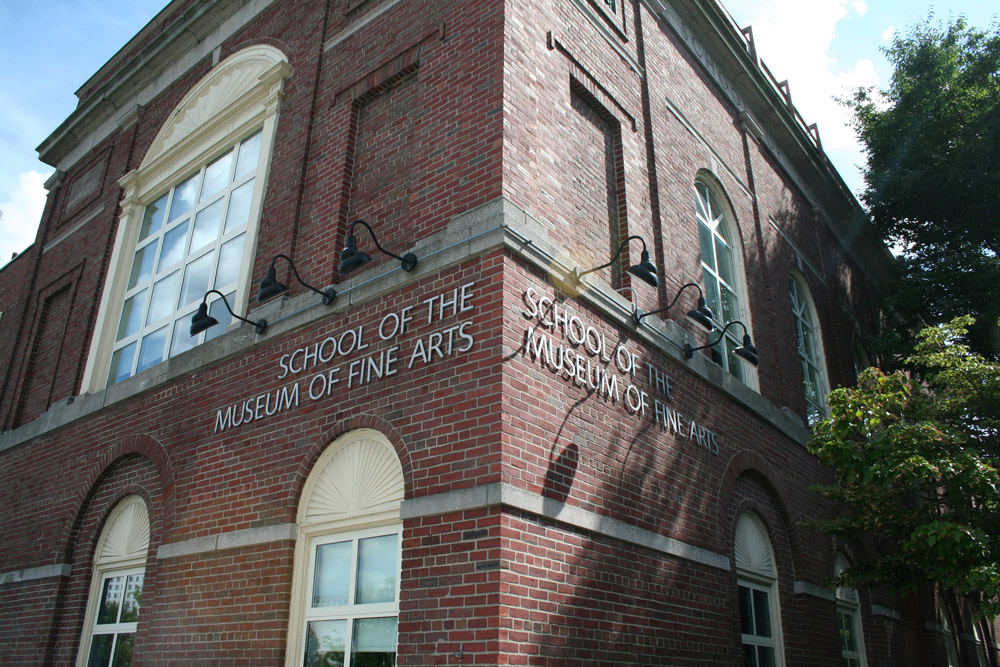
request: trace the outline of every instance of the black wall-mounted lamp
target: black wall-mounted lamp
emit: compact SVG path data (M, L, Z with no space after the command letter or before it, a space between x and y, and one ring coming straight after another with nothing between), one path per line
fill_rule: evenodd
M223 294L215 289L207 291L197 311L191 320L190 335L194 336L219 323L217 319L208 314L207 297L213 293L218 294L230 314L236 319L254 326L256 334L263 334L267 327L267 323L266 319L262 318L255 322L237 315L232 310Z
M732 352L737 356L743 359L754 366L758 366L758 357L757 350L752 343L745 325L739 321L731 321L725 325L717 339L711 343L697 347L691 347L689 343L685 343L684 350L685 357L690 360L693 356L695 351L711 347L716 345L724 339L726 332L732 325L740 325L743 329L744 333L741 346L738 347Z
M627 271L655 288L658 284L656 267L651 260L644 239L640 236L634 235L629 237L620 244L612 260L606 264L581 272L578 268L574 268L569 278L575 286L579 286L582 277L586 275L608 267L614 264L630 241L634 239L639 239L643 246L640 263L629 267Z
M632 314L634 323L638 326L644 318L657 313L665 312L675 305L681 294L686 289L690 287L697 288L699 295L696 309L688 311L687 315L692 319L710 332L714 330L714 314L708 306L701 288L697 283L688 283L682 286L669 305L663 308L645 313L635 307Z
M282 258L288 262L292 269L294 275L300 284L321 295L323 304L328 305L332 303L337 295L335 289L331 287L324 292L303 281L297 272L294 262L287 256L283 254L278 254L273 259L264 278L260 283L257 298L257 302L262 302L287 291L288 287L276 280L275 265L277 259Z
M378 249L382 252L400 260L402 269L408 272L413 270L417 264L418 259L414 253L408 253L402 257L385 250L379 243L370 225L362 219L358 219L350 226L345 242L345 247L340 256L340 262L338 266L338 273L344 275L371 261L371 256L357 249L357 244L353 229L359 224L367 228L372 239Z

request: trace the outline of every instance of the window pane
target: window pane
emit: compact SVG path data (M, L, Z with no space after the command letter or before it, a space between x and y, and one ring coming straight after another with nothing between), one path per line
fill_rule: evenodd
M103 634L99 635L93 635L90 654L88 662L88 667L107 667L110 661L114 638L114 634Z
M174 324L171 342L168 357L174 357L192 348L197 345L197 336L191 336L190 331L190 323L191 317L187 314L182 317L177 319Z
M137 285L140 281L146 281L152 276L152 272L159 240L157 239L139 249L135 255L127 289L131 289Z
M243 246L245 235L241 235L222 246L214 286L217 289L234 283L238 280L243 254Z
M334 621L321 621L308 623L307 627L306 648L304 660L305 667L342 667L344 662L346 643L346 620L336 620Z
M775 663L774 654L774 649L766 646L757 646L757 664L761 667L774 667Z
M717 265L717 271L721 278L728 283L733 284L735 281L735 270L732 249L725 244L721 238L717 237L715 239Z
M183 285L177 307L182 308L187 305L201 300L209 289L208 285L214 259L214 252L211 252L191 263L185 268Z
M165 194L153 203L147 206L139 234L139 241L141 241L159 230L162 225L168 195Z
M206 332L206 341L211 340L225 333L226 329L232 321L232 317L221 299L217 299L209 305L209 314L217 320L219 324L210 328ZM235 297L235 292L231 292L225 296L228 302L232 303Z
M726 352L726 369L740 380L744 380L744 374L743 361L737 357L734 353L739 344L728 338L724 341L724 345Z
M160 257L157 268L158 273L178 262L184 257L187 233L189 221L184 222L170 230L165 235Z
M765 637L771 637L772 635L770 620L768 593L758 590L752 590L753 596L754 615L756 623L756 636Z
M722 322L726 323L741 319L740 318L737 296L725 286L720 285L722 308ZM729 330L734 332L734 329Z
M810 361L815 361L814 344L814 340L813 333L809 327L803 325L802 328L801 353Z
M198 174L196 174L176 187L170 209L169 221L173 221L190 211L195 201L196 189Z
M319 545L316 551L312 607L324 607L339 606L349 604L348 596L352 545L351 541Z
M236 189L231 193L228 213L227 213L224 233L228 233L248 223L253 192L254 183L252 179L245 184Z
M135 341L126 346L115 351L112 356L112 360L109 375L108 384L115 384L131 376L132 366L137 345Z
M255 170L258 164L261 141L261 132L257 133L243 141L240 148L235 177L237 179Z
M144 574L135 574L128 577L125 589L124 602L120 622L124 623L129 622L136 622L138 618L142 589L144 578Z
M136 372L139 373L162 361L164 352L168 327L165 327L145 336L142 341Z
M134 633L126 633L124 634L119 634L115 648L114 657L110 667L129 667L132 658L134 641Z
M146 305L150 290L146 289L132 296L125 301L117 334L116 341L124 338L137 332L141 325L145 313Z
M221 199L203 209L197 214L193 231L190 252L193 253L218 239L219 231L225 199Z
M397 534L359 540L358 572L356 598L356 604L390 602L395 599L396 584Z
M179 280L180 272L174 272L173 274L157 282L153 288L150 305L146 321L147 325L154 323L170 314L174 311L174 305L176 301L177 288Z
M699 235L702 261L707 265L714 270L716 269L716 264L713 251L713 236L710 229L702 223L699 223Z
M751 604L751 590L741 585L738 589L740 619L741 623L741 633L751 635L755 634L754 629L752 605Z
M97 616L96 624L108 624L118 622L118 613L120 608L125 582L125 576L118 576L105 578L101 601Z
M716 320L723 315L720 305L719 285L717 279L708 271L704 269L703 275L705 290L705 296L708 306L715 315Z
M707 191L706 187L701 183L696 183L696 211L699 216L704 219L709 219L709 211L706 209Z
M396 617L384 618L359 619L355 621L352 656L352 666L357 667L393 667L395 662L397 631L397 621Z
M229 175L232 162L232 150L207 166L199 201L205 201L223 190L227 185L229 181Z

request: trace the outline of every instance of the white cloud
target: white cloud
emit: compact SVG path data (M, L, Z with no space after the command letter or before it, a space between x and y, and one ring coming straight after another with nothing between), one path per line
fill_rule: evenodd
M864 162L855 133L849 126L850 112L836 101L835 97L847 97L855 87L879 85L879 78L872 61L865 59L842 64L832 55L831 44L836 38L838 24L851 16L851 9L861 15L868 8L862 0L760 0L752 3L733 0L730 4L744 12L737 20L743 25L752 24L757 53L779 81L788 79L792 101L807 124L817 123L824 149L832 158L852 190L861 185L853 167Z
M19 174L15 187L0 195L0 266L6 264L10 259L12 254L22 252L34 241L47 196L44 184L51 174L43 174L36 171L30 171Z
M867 3L863 0L852 0L850 4L852 9L860 16L863 17L866 13L868 8Z
M897 30L897 26L890 25L881 33L881 42L889 42L893 37Z

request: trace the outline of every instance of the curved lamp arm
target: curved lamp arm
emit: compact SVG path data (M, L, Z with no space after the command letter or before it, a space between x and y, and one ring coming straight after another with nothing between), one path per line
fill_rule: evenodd
M758 363L758 353L750 338L747 327L740 321L735 320L726 324L715 341L707 344L696 347L692 347L686 342L684 346L684 356L689 360L693 358L694 352L700 350L715 346L723 340L728 329L734 325L739 325L744 330L742 345L734 350L732 353L757 367Z
M648 284L654 287L658 285L655 266L652 262L644 238L638 235L632 235L623 241L619 246L613 258L606 264L580 272L578 268L574 268L570 277L574 284L579 285L581 278L586 275L611 266L617 261L624 249L632 239L639 239L642 243L642 250L640 263L629 267L628 271Z
M267 328L267 321L263 317L255 322L235 314L231 308L224 294L217 290L213 289L206 292L200 305L197 312L192 317L190 331L190 335L194 336L219 323L217 319L208 314L207 308L207 297L213 293L219 295L226 308L234 318L254 326L256 334L261 335Z
M644 313L637 307L633 308L632 318L637 327L641 323L642 319L651 315L667 311L674 306L680 297L684 290L690 287L697 289L699 295L697 308L686 314L705 328L710 332L714 330L714 315L710 308L708 307L701 287L696 283L691 282L684 285L679 290L670 304L663 308Z
M328 305L333 302L337 294L335 289L331 287L324 292L302 280L291 258L283 254L277 254L272 260L265 277L260 283L257 300L261 302L287 291L287 286L277 281L275 273L275 266L277 259L284 258L290 266L297 281L308 289L321 295L323 304Z
M371 226L364 219L358 219L350 225L345 243L346 247L341 254L341 273L346 273L371 260L365 253L359 253L356 246L356 238L354 234L354 228L359 224L364 226L368 231L373 242L380 251L396 259L400 260L402 269L409 272L413 270L417 264L418 260L415 254L411 252L403 256L397 255L383 248L380 244Z

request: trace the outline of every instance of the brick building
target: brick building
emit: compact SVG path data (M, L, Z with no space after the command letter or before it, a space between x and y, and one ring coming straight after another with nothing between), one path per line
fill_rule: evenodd
M0 495L0 651L6 664L267 665L621 665L993 665L992 628L975 623L960 600L920 596L902 602L877 591L828 590L822 582L863 553L863 546L835 543L800 526L800 520L833 511L810 487L828 477L803 446L828 388L852 383L881 317L873 296L884 278L885 252L868 235L861 212L780 83L757 61L751 31L738 28L715 0L510 2L407 0L174 0L78 91L79 107L38 149L56 170L35 244L0 272ZM270 269L287 290L257 291Z

